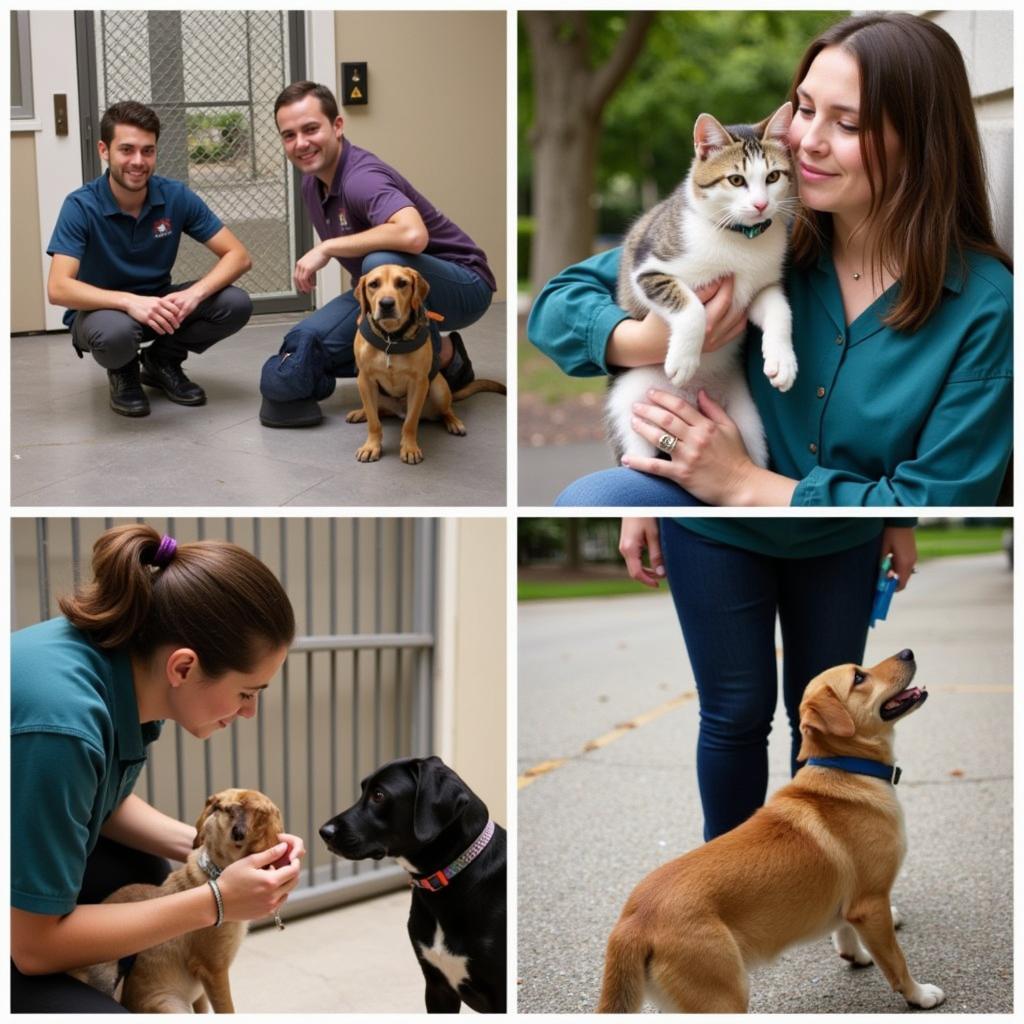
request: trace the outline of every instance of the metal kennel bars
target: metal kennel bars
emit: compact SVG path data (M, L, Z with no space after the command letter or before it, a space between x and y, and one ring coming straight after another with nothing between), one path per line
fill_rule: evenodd
M204 743L168 722L135 790L157 808L183 821L196 820L208 794L232 785L263 790L281 807L287 830L302 836L308 849L300 885L286 903L286 917L310 912L406 885L405 873L390 862L353 863L330 856L318 835L319 826L358 797L360 780L379 764L396 757L431 753L434 713L433 673L436 626L438 523L435 519L153 518L145 521L182 542L207 539L231 540L253 552L275 572L289 594L296 615L297 637L280 674L262 695L255 720L239 720ZM90 576L91 545L104 529L128 519L12 519L12 628L18 629L59 613L56 599Z

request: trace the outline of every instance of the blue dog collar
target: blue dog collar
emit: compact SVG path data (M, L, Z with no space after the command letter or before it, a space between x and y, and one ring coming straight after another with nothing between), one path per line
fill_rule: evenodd
M872 776L889 782L895 786L899 782L902 772L900 767L866 759L850 757L818 758L812 757L805 762L809 766L829 767L852 773Z
M421 888L434 893L447 886L451 878L467 867L487 846L495 832L495 823L490 819L484 829L474 842L454 861L446 867L425 877L413 877L410 884L415 888Z

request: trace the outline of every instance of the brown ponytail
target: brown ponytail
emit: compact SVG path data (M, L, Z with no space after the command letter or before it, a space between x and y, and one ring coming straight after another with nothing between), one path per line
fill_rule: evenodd
M112 528L101 535L93 547L93 581L80 587L74 596L61 598L58 605L71 624L89 634L99 648L125 650L144 658L164 643L194 649L205 673L215 678L231 670L247 672L269 651L291 644L295 634L294 614L286 593L274 574L252 554L237 545L219 541L180 544L162 569L152 565L162 536L149 525L135 524Z

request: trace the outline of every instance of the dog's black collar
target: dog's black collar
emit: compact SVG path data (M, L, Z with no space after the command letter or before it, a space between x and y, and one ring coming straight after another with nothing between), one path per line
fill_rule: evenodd
M402 337L417 320L414 312L397 331L387 332L378 326L374 329L369 316L364 316L359 325L359 331L362 337L375 347L389 355L394 354L407 354L417 350L425 344L430 336L429 322L424 317L418 325L415 334L410 338Z
M448 866L427 876L411 875L411 885L415 888L421 888L431 892L435 892L447 886L452 878L467 867L487 846L495 832L495 823L490 819L484 829L474 842L457 858Z
M903 770L898 766L856 757L841 757L819 758L812 757L807 760L806 764L812 766L829 767L852 773L872 776L889 782L895 786L899 781Z

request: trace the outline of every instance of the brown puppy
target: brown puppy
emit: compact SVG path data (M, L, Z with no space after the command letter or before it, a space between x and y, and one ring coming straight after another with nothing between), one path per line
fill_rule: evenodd
M172 1013L207 1012L210 1004L216 1013L234 1013L228 972L248 927L245 922L224 922L219 928L211 927L193 931L139 953L125 980L120 1002L133 1013ZM284 829L280 811L268 797L255 790L229 789L210 796L198 820L195 848L184 866L171 873L160 887L138 884L122 887L104 901L114 903L132 902L158 897L207 884L210 874L200 865L208 858L217 873L238 860L276 845ZM114 961L70 973L112 996L117 982L118 964Z
M414 269L388 264L363 275L354 291L360 307L359 326L354 345L358 385L363 407L347 415L347 422L368 422L368 440L355 453L360 462L378 461L382 450L381 410L404 417L400 442L401 461L414 465L424 458L418 443L418 426L421 416L442 419L449 434L465 435L465 424L452 412L452 402L484 390L505 394L505 386L495 381L475 380L453 396L443 375L436 371L425 300L430 284Z
M748 1004L748 966L772 959L788 946L831 932L839 955L860 964L877 963L892 987L912 1006L929 1009L945 1000L940 988L914 981L895 937L889 892L905 852L902 814L891 782L848 769L869 767L844 762L845 768L808 764L744 824L650 873L634 890L609 938L599 1012L638 1012L645 994L666 1010L681 1012L745 1012ZM800 707L803 742L799 759L853 758L893 765L893 723L923 702L928 693L910 686L916 669L911 651L904 651L870 669L847 665L827 670L808 684Z

